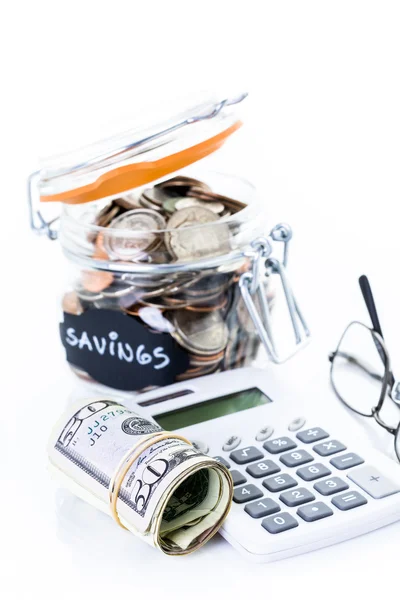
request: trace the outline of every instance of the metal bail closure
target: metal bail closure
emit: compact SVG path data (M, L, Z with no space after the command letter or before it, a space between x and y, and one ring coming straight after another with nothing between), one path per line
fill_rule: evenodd
M257 331L270 359L277 364L282 363L289 359L308 343L310 338L310 332L287 277L285 266L278 260L270 256L272 252L272 246L266 238L261 238L253 244L255 251L252 256L253 260L253 266L252 270L242 274L239 281L239 285L243 299ZM272 331L270 310L262 283L265 275L275 274L280 278L290 318L295 340L295 345L292 351L283 356L278 352ZM285 241L285 258L287 261L287 244L288 240L281 237L279 241ZM258 304L258 310L255 300Z
M44 234L51 240L56 240L58 236L58 230L54 227L54 223L58 221L60 217L57 217L47 222L39 210L40 196L38 187L38 183L40 179L40 172L35 172L28 177L28 199L30 222L31 229L36 233L41 235Z

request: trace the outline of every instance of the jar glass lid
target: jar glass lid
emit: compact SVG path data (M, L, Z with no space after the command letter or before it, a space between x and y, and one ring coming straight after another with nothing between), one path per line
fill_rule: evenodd
M191 103L188 107L163 120L147 119L148 124L144 125L145 118L141 118L141 126L133 128L75 151L60 155L46 161L41 168L37 184L41 201L57 201L76 204L114 195L148 183L193 163L217 150L233 132L239 128L241 123L233 106L241 102L248 94L244 93L237 96L219 99L213 95Z

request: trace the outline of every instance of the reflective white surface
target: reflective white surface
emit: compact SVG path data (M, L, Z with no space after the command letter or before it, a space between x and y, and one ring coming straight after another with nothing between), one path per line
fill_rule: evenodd
M290 275L312 329L313 341L303 354L282 367L271 367L290 392L284 395L282 410L291 403L298 405L299 415L307 411L303 403L323 404L334 422L349 421L355 439L366 434L373 446L389 451L393 440L370 421L349 417L330 391L328 356L350 319L368 320L356 279L363 271L370 277L394 370L400 369L400 291L398 283L399 231L400 93L397 63L400 49L398 3L340 2L263 3L263 14L251 3L204 2L200 5L176 2L136 5L116 1L102 8L100 3L52 3L42 0L22 6L18 3L7 5L6 31L1 40L6 61L2 141L8 153L2 171L1 295L2 407L0 446L1 485L0 576L1 597L13 600L67 600L170 597L299 599L319 596L339 598L390 596L397 594L400 523L334 547L268 565L249 565L219 536L194 555L176 560L164 557L115 526L112 521L59 488L47 475L45 448L49 431L76 382L67 370L58 338L58 295L63 289L65 267L57 244L29 235L26 204L25 177L37 167L36 156L58 150L61 130L73 139L77 128L97 137L98 125L111 110L116 116L132 112L139 97L160 102L161 90L174 86L194 90L225 83L248 83L253 99L243 140L250 145L246 163L237 164L238 171L256 181L272 222L288 221L295 231L290 256Z

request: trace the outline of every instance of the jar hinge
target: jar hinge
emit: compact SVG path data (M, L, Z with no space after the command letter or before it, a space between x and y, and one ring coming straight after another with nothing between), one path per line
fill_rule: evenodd
M296 353L308 343L310 338L310 332L292 289L285 269L288 258L288 246L293 233L289 225L281 223L274 227L269 236L274 241L280 241L284 242L283 262L271 256L273 251L272 245L268 238L258 238L252 245L252 249L248 254L252 261L252 269L241 275L239 284L243 299L266 351L271 360L276 363L283 363ZM278 352L276 343L272 332L270 308L264 290L263 281L266 275L277 275L281 283L288 310L295 339L295 345L292 351L283 356ZM258 300L258 309L254 299Z

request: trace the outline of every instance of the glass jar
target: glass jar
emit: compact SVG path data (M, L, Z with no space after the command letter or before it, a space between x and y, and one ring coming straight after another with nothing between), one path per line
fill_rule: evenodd
M296 351L307 341L309 333L285 274L286 252L291 233L287 225L277 225L266 238L270 228L266 214L258 200L253 185L240 176L213 171L211 158L241 125L235 108L244 99L244 95L221 101L211 97L160 123L115 136L74 153L53 159L30 179L31 226L53 239L58 237L69 263L71 275L62 302L63 316L60 331L68 362L78 376L118 390L136 391L248 365L256 361L262 346L273 361L281 361L272 332L271 313L275 297L272 274L280 280L294 333ZM36 204L39 195L42 202L62 202L58 231L54 227L54 221L46 222ZM285 257L282 262L272 255L274 243L284 242Z

